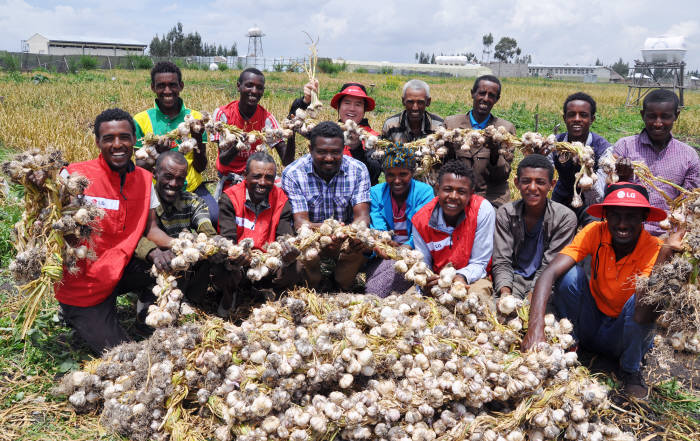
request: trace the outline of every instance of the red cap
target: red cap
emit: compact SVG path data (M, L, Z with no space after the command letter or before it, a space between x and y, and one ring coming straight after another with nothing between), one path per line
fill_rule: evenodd
M338 109L340 99L346 96L353 96L363 98L365 101L365 111L372 111L375 107L375 101L364 92L360 87L355 85L351 85L342 90L335 95L332 99L330 104L334 109Z
M644 208L650 210L646 221L662 221L668 216L665 210L651 206L648 200L648 194L645 188L637 184L625 182L617 182L619 183L609 185L606 191L606 195L602 203L591 205L586 211L591 215L595 217L602 218L604 213L604 208L612 206Z

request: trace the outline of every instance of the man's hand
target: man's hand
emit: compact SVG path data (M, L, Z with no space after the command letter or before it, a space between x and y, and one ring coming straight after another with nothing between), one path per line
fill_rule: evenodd
M391 259L379 246L375 246L373 250L376 255L381 258L386 260L390 260ZM388 245L392 247L397 248L401 247L401 245L393 240L388 242Z
M362 145L359 134L355 132L351 132L353 133L349 133L347 139L348 143L347 145L353 150L358 148Z
M499 296L504 297L502 296L506 296L512 294L512 290L511 287L502 287L499 291Z
M156 144L156 151L159 153L163 153L168 151L172 149L173 145L173 142L169 139L165 138Z
M634 170L632 165L632 161L628 158L624 157L619 157L616 155L613 156L616 158L616 172L619 178L619 182L632 182L634 175Z
M176 256L171 250L162 250L158 248L154 248L147 256L147 260L151 263L154 264L159 271L166 271L170 269L170 264L171 260Z
M249 253L244 253L237 257L238 258L232 259L230 260L231 264L232 264L239 267L247 267L249 266L251 261L251 257Z
M427 278L427 282L424 288L425 293L430 293L430 290L437 284L439 280L439 275L437 274L433 274L435 275L430 276Z
M683 246L683 238L686 232L685 225L679 227L676 231L672 232L668 235L664 241L664 245L674 251L680 251Z
M306 104L311 104L311 97L312 91L318 94L319 86L319 82L316 78L308 82L304 85L303 90L304 95L303 100Z
M528 327L528 331L523 339L521 346L521 350L526 351L535 347L541 342L545 342L544 327L540 326L533 325Z
M459 282L462 283L467 286L467 290L469 288L469 284L466 278L461 274L456 274L453 280L453 283Z
M282 241L281 244L282 248L281 257L282 263L286 266L295 262L300 254L300 250L292 245L286 241Z

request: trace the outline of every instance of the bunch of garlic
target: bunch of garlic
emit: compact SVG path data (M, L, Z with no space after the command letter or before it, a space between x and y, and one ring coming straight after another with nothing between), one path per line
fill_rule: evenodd
M142 140L142 147L135 151L135 158L145 162L152 167L159 156L159 151L165 151L177 147L180 153L185 154L197 149L197 141L191 136L194 134L202 134L205 129L205 125L210 122L210 115L206 112L202 112L202 119L195 118L190 114L185 115L183 122L179 123L176 128L162 135L157 135L152 132L147 133Z
M533 153L547 156L554 150L556 142L556 136L552 134L546 137L536 132L525 132L520 139L521 145L521 149L524 155L532 154Z
M294 115L290 115L282 121L280 125L283 129L290 130L297 132L305 136L308 136L313 128L319 123L320 112L322 105L320 101L316 107L310 105L307 109L297 108Z
M205 126L209 139L214 139L218 136L218 148L222 151L226 151L232 148L235 148L239 151L249 151L251 143L249 137L252 137L252 143L258 140L256 133L252 132L248 133L235 126L231 126L221 121L210 120Z
M366 150L374 150L379 140L377 136L369 133L357 124L355 121L349 119L339 125L344 132L345 145L349 145L351 142L351 137L354 135L362 142Z
M599 168L605 173L607 185L619 182L619 177L616 172L616 159L611 153L603 155L599 160L598 163Z

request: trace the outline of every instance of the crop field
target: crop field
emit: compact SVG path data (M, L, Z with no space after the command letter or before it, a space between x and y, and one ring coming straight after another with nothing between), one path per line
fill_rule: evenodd
M26 341L19 339L14 331L14 319L18 311L19 300L7 268L13 253L11 237L12 226L22 215L20 205L22 188L11 186L4 197L0 192L0 440L117 440L124 439L101 428L98 414L76 415L64 397L54 395L52 390L61 376L90 358L87 350L74 342L71 331L60 324L54 303L44 307ZM61 149L70 162L95 158L98 153L92 130L95 116L106 108L120 107L133 114L153 106L154 94L151 90L148 71L106 70L63 75L43 72L29 73L0 73L0 163L16 152L35 147ZM559 133L566 130L561 117L563 102L567 95L579 91L591 94L599 105L593 129L613 143L620 138L638 133L643 127L638 108L624 108L627 85L595 84L522 78L503 80L502 96L493 113L514 123L519 134L535 130L548 135L560 122ZM698 358L689 358L682 370L672 370L671 375L652 375L654 390L649 403L625 408L629 415L629 430L643 426L645 439L700 440L700 404ZM326 104L323 117L334 121L336 113L327 103L344 82L361 81L376 101L376 109L366 115L372 127L379 131L385 120L402 109L401 89L408 76L340 73L317 75L321 85L320 99ZM185 88L181 95L189 108L210 111L237 98L236 81L239 71L207 71L183 70ZM466 112L471 106L470 90L474 79L420 77L431 85L432 103L428 110L443 116ZM266 74L266 92L261 104L281 121L289 110L292 100L300 96L306 74L270 72ZM674 128L674 135L700 149L700 91L686 91L684 108ZM123 296L119 301L119 312L128 330L133 328L134 299ZM209 148L208 179L215 179L214 161L216 153ZM306 141L298 136L297 157L306 151ZM614 387L619 386L612 377L602 375L601 380ZM658 370L664 359L648 368Z

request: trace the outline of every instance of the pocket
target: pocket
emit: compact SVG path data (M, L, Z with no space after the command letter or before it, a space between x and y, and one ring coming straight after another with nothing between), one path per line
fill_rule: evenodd
M333 200L334 206L334 217L340 216L339 221L349 223L352 218L352 206L348 197L335 196Z

